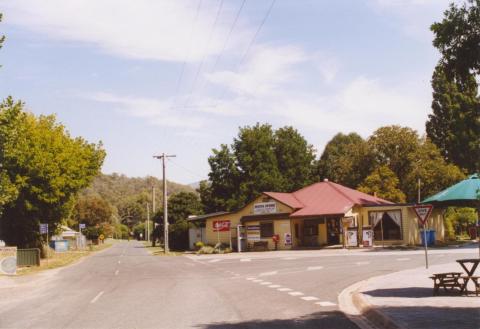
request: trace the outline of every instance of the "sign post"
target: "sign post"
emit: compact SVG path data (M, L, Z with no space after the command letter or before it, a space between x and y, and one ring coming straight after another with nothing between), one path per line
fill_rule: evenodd
M426 269L428 269L428 254L427 239L426 228L426 224L431 213L433 209L433 205L415 205L413 208L416 214L420 224L423 226L424 242L425 253L425 257Z
M47 268L48 268L49 250L49 244L48 227L48 223L41 223L40 226L40 234L46 234L46 239L47 247L46 252L47 264Z

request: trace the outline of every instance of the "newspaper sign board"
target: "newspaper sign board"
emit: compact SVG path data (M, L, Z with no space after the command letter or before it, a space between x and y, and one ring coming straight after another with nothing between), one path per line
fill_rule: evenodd
M424 227L433 209L433 206L431 205L415 205L413 208L419 221L422 225Z
M15 247L0 247L0 274L13 275L17 274L16 273L17 261L17 248Z

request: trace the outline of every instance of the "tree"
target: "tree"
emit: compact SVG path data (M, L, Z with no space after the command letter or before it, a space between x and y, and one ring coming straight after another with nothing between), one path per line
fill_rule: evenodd
M399 182L398 178L392 170L391 171L387 165L383 165L373 170L373 172L367 177L365 179L358 189L360 191L369 194L376 194L377 197L385 199L394 202L400 203L404 203L406 198L404 193L398 188Z
M297 190L312 183L314 178L314 171L315 151L312 145L308 144L304 137L295 129L290 126L277 129L274 133L274 149L279 171L282 177L282 189L289 192Z
M1 35L3 36L0 36L0 50L3 46L3 44L5 40L5 35ZM2 12L1 14L0 12L0 22L2 22L3 16Z
M131 229L138 223L143 222L147 217L146 206L150 199L149 195L145 193L142 194L129 196L120 202L117 206L119 216L122 223L126 225Z
M172 195L168 200L168 215L170 248L180 250L188 249L188 232L189 224L187 220L189 216L194 215L202 214L202 205L197 194L189 192L182 192ZM153 237L152 241L154 244L156 239L163 240L164 221L163 212L163 208L154 216L153 220L158 224L153 233Z
M327 144L317 164L317 174L319 179L328 179L337 183L348 186L355 189L371 171L372 161L369 156L369 152L366 141L359 135L355 133L351 133L347 135L338 132Z
M74 210L74 216L73 216L77 223L83 223L89 226L94 226L99 225L103 223L110 223L112 215L112 207L107 201L102 198L98 196L82 196L77 199Z
M10 96L0 106L0 157L3 172L7 175L10 182L14 185L15 197L5 204L0 219L0 239L11 245L16 245L20 248L39 247L41 243L39 232L39 226L40 222L49 224L50 233L53 233L59 223L69 213L72 201L77 192L86 187L98 173L103 162L105 155L101 144L91 144L80 138L72 138L66 130L64 126L56 122L55 116L36 116L23 110L23 103L14 101Z
M456 6L453 2L445 13L442 21L432 24L431 29L435 35L433 44L440 52L442 57L435 69L432 79L433 97L432 108L433 112L426 123L427 135L439 148L448 161L452 162L469 172L476 172L480 170L480 98L478 92L478 81L480 73L480 0L469 0L461 6Z

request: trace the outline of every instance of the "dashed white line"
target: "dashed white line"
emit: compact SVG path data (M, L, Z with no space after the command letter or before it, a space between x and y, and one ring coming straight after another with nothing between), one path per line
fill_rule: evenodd
M94 303L104 294L104 291L102 291L98 293L98 294L89 302L93 304Z
M264 272L259 274L259 276L268 276L275 275L279 272L277 271L272 271L268 272Z
M311 296L307 296L305 297L301 297L301 299L307 301L311 301L318 300L319 298Z
M314 304L319 305L325 307L331 306L335 306L337 304L327 301L323 301L321 302L317 302Z
M263 282L263 280L257 279L253 280L252 281L252 282L259 283L259 282Z
M213 263L221 261L221 259L213 259L208 261L209 263Z
M262 285L269 285L273 283L271 282L265 281L260 283Z
M240 261L243 262L249 262L252 260L249 258L241 258Z
M306 270L310 271L323 269L323 266L311 266L306 268L308 269Z
M274 284L275 285L271 285L267 286L270 288L280 288L281 286L282 285L278 285Z
M368 261L359 261L361 262L357 262L354 264L359 265L367 265L371 263Z
M119 259L118 264L121 264L121 261Z
M294 257L286 257L281 259L285 260L295 260L298 258Z
M292 292L287 293L292 296L299 296L304 295L304 293L296 291Z
M400 261L407 261L411 259L409 258L398 258L395 260Z
M292 291L292 289L288 288L280 288L276 290L283 292Z
M257 279L253 277L248 277L245 279L251 281Z
M115 272L115 276L117 276L119 274L119 270L117 269Z

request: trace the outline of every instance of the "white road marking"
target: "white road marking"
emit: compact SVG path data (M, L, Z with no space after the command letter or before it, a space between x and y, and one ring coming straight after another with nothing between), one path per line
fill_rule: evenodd
M119 259L118 264L121 264L121 261Z
M301 297L301 299L307 301L311 301L318 300L319 298L311 296L307 296L305 297Z
M395 260L400 261L407 261L411 259L409 258L398 258Z
M287 258L283 258L283 260L294 260L298 258L295 257L285 257Z
M98 294L89 302L93 304L94 303L104 294L104 291L102 291L98 293Z
M271 282L265 281L260 283L262 285L269 285L273 283Z
M368 261L359 261L361 262L357 262L354 264L359 265L366 265L371 263Z
M327 301L324 301L320 302L316 302L315 304L325 307L330 306L334 306L337 304Z
M323 269L323 266L309 266L311 267L307 267L307 269L308 271L317 270Z
M292 289L288 288L280 288L276 290L284 292L288 291L292 291Z
M250 280L255 280L255 278L253 277L247 277L246 280L252 281Z
M221 259L213 259L208 261L210 262L208 263L213 263L221 261Z
M268 272L264 272L259 274L259 276L269 276L274 275L278 273L278 271L272 271Z
M259 282L263 282L263 280L257 279L253 280L252 281L252 282L259 283Z
M304 293L296 291L292 292L287 293L292 296L299 296L304 295Z
M249 258L241 258L240 261L243 262L249 262L252 260Z
M117 269L115 272L115 276L117 276L119 274L119 270Z
M281 287L281 285L277 285L273 284L275 285L270 285L267 287L272 288L277 288Z

